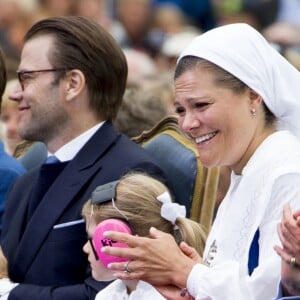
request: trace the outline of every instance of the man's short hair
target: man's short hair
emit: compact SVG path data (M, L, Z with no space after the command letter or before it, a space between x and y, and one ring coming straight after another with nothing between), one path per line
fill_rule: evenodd
M113 120L116 116L122 102L127 80L127 64L125 56L121 48L110 34L96 22L90 19L78 16L67 16L63 17L53 17L40 20L31 27L25 36L25 43L29 40L42 35L48 35L54 37L54 42L51 50L49 53L49 60L54 68L78 69L82 71L85 77L89 95L90 107L94 109L100 118L106 120ZM57 76L63 77L65 73L59 74L58 72Z

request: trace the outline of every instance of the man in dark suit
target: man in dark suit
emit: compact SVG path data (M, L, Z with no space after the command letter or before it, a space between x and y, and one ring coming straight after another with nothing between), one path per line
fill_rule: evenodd
M16 182L9 193L5 211L1 247L8 264L8 273L11 285L6 290L0 286L1 299L21 299L40 300L55 299L72 300L94 299L97 291L106 284L93 280L88 269L88 262L82 248L86 240L85 225L81 215L82 204L90 198L92 192L97 186L117 179L122 175L132 169L141 170L157 176L163 176L159 167L142 149L123 135L117 133L110 122L115 118L121 103L126 84L127 72L126 60L120 48L109 34L97 24L92 21L79 17L58 17L38 21L26 34L18 72L19 83L10 98L18 102L20 113L20 134L24 139L41 141L47 145L48 152L60 159L29 171Z

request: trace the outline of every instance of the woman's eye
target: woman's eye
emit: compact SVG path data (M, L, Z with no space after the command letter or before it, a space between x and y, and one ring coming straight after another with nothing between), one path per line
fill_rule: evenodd
M206 102L199 102L194 104L196 108L204 108L210 103Z
M177 114L181 114L184 113L185 109L184 111L184 108L180 107L176 107L175 110L175 111Z

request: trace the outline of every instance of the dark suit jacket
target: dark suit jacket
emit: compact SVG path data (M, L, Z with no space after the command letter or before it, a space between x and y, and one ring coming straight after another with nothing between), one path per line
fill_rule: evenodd
M81 212L82 206L90 197L93 190L99 185L117 179L131 169L143 170L154 175L163 176L161 170L151 157L140 147L123 135L118 134L109 122L106 122L87 143L76 156L65 168L41 200L30 220L27 222L26 211L33 183L37 181L39 169L31 170L18 179L9 193L4 217L2 241L1 246L9 264L9 275L12 281L22 283L11 291L9 299L45 300L49 299L74 300L94 299L97 290L101 289L105 284L94 281L90 276L86 254L81 250L86 240L85 224L81 222L74 225L58 228L53 227L58 224L63 224L82 219Z

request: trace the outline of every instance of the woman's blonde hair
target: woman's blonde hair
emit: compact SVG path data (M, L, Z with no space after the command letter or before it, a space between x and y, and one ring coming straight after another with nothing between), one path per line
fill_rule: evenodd
M174 230L174 225L169 221L165 219L161 216L161 202L157 200L158 196L169 190L164 184L146 174L134 172L126 175L121 178L116 188L116 193L115 204L118 210L113 207L111 201L100 205L93 205L93 212L92 216L97 224L107 219L113 218L124 219L123 214L126 216L135 234L140 236L149 237L149 230L152 226L160 230L173 235L178 243L184 241L197 250L200 255L202 255L207 234L201 225L187 218L177 218L176 224L179 228L179 239L176 234L178 231ZM91 214L92 207L90 199L83 207L82 211L83 217L88 218Z

